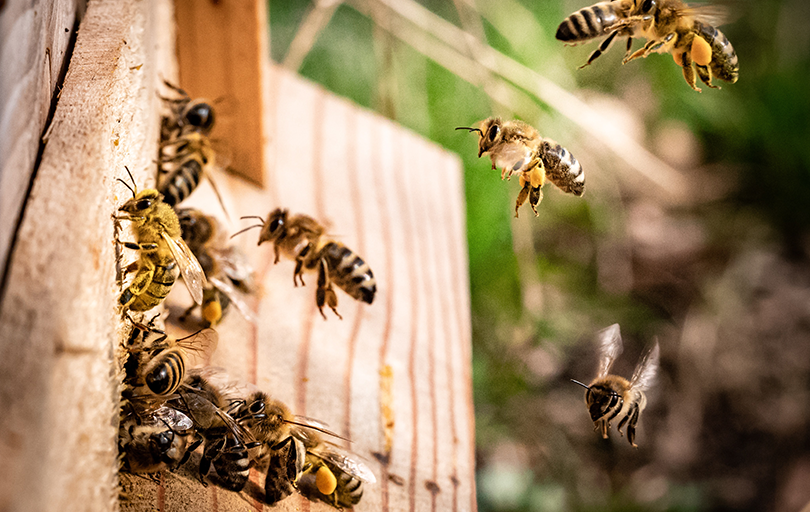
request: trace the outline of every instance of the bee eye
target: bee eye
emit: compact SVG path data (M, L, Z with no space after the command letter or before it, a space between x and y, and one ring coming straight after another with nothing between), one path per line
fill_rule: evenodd
M149 208L153 202L149 199L142 199L136 203L136 208L139 210L145 210Z
M487 137L490 142L493 142L498 135L500 131L500 127L496 125L492 125L494 126L491 126L487 133Z
M173 431L169 430L160 433L154 436L155 443L162 453L168 451L171 447L173 440L174 435Z
M642 6L641 10L643 13L647 13L651 11L656 5L656 0L645 0Z
M189 125L197 127L207 131L213 126L214 120L213 109L207 103L200 103L192 108L186 115L186 120Z
M255 400L249 407L249 412L252 414L257 414L263 412L265 408L265 404L263 400Z
M270 232L275 232L280 228L283 223L281 219L280 218L276 218L271 221L270 226Z

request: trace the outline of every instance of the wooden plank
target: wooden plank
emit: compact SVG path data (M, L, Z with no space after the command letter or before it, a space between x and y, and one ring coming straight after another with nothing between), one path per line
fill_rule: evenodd
M265 135L261 113L265 109L263 84L267 82L266 69L269 58L269 37L266 18L266 1L256 0L222 1L176 0L177 52L180 85L193 97L202 97L217 102L217 116L211 138L216 142L228 165L237 173L259 184L263 183Z
M153 175L159 124L156 84L161 55L170 53L172 28L165 23L160 0L93 0L82 21L75 48L19 232L18 241L11 254L7 286L0 310L0 404L3 410L0 422L0 510L108 511L117 508L117 434L119 381L112 356L120 339L112 213L129 192L114 179L123 176L126 164L143 184L147 175Z
M0 11L0 60L0 125L0 197L0 282L6 267L6 263L35 166L40 146L40 138L46 127L52 99L57 92L56 86L63 76L67 63L66 57L75 31L76 16L81 2L74 0L51 1L35 0L29 2L7 2Z
M349 448L367 459L379 482L368 486L356 511L475 510L473 420L470 369L470 325L461 162L458 158L381 117L361 109L281 69L273 69L272 84L275 109L266 112L274 157L265 173L266 190L258 188L234 176L220 173L215 176L233 220L230 232L246 224L235 219L243 215L262 215L279 206L312 215L330 225L330 233L370 263L379 284L373 305L360 304L338 290L342 322L330 313L324 322L314 304L314 275L305 276L307 287L292 287L293 262L285 260L274 266L271 246L256 246L257 230L233 239L255 264L261 285L254 326L232 311L218 327L221 342L211 364L225 368L231 376L255 384L292 407L295 413L321 419L352 442ZM212 486L202 489L192 468L163 474L162 483L154 484L140 478L126 478L123 486L133 500L122 504L122 510L265 510L255 492L232 493ZM227 224L208 185L203 184L187 203L219 216ZM272 510L334 510L323 503L311 503L296 494ZM180 311L189 305L186 291L176 286L169 298L171 311ZM393 424L386 427L385 408L393 412ZM288 130L291 118L296 121L296 131ZM258 474L253 483L262 486Z

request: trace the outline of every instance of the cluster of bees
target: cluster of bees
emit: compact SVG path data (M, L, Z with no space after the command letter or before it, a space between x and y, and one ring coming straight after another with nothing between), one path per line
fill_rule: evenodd
M115 218L130 222L135 241L119 243L139 255L123 272L134 275L120 294L120 308L133 328L125 343L124 382L119 439L123 470L140 475L175 469L188 462L196 448L203 447L198 464L200 482L211 481L235 493L244 490L252 467L264 472L264 502L273 505L296 490L309 498L322 500L337 508L350 507L361 501L364 483L373 483L376 477L358 456L328 440L339 437L318 421L294 415L287 406L259 390L230 381L208 368L190 368L197 361L204 361L216 348L218 337L214 329L231 303L250 320L251 313L244 296L254 291L253 272L245 257L226 242L215 218L195 209L177 209L217 163L209 138L214 122L214 109L203 100L192 100L182 89L166 83L177 97L165 98L167 113L162 117L157 189L143 189L120 180L132 193ZM738 79L738 59L728 39L716 28L722 13L715 7L691 7L679 0L611 0L575 11L558 26L557 39L571 44L606 36L589 58L585 67L605 52L617 37L627 37L625 63L652 53L670 53L681 68L686 82L698 92L695 74L710 88L714 77L732 83ZM369 265L346 246L328 237L323 226L311 217L277 208L266 217L243 217L259 221L237 233L260 228L258 243L273 243L276 264L282 255L295 261L294 284L302 283L306 270L317 274L315 302L325 319L325 305L338 316L336 286L355 299L372 304L377 285ZM536 216L546 178L565 192L581 197L585 186L583 168L570 152L523 121L488 118L474 127L459 127L478 134L478 156L490 155L493 169L501 168L502 180L518 174L520 186L514 213L528 200ZM626 425L628 442L635 446L635 429L646 403L645 391L654 383L660 350L657 343L643 355L630 381L609 372L622 347L618 324L600 332L600 360L597 376L589 385L574 381L587 389L585 400L596 430L606 439L612 419L619 418L618 432ZM161 304L180 275L195 303L180 319L188 317L199 306L206 328L185 338L173 339L156 325L157 315L144 322L145 313ZM632 52L633 37L647 39L642 49Z
M131 184L119 179L130 191L133 197L120 206L114 222L128 221L135 241L117 241L137 253L137 259L123 269L123 275L131 275L119 296L120 311L132 329L122 347L123 384L118 445L124 472L151 475L163 470L174 470L194 459L201 483L209 481L236 493L245 490L252 468L264 473L264 503L273 504L297 491L311 500L321 500L337 508L352 507L362 499L364 483L374 483L376 477L359 456L335 444L331 439L343 439L317 420L294 415L286 405L253 386L231 380L224 372L204 366L219 342L214 328L232 304L249 320L253 318L246 298L255 288L253 270L243 253L229 245L216 218L193 208L177 208L214 167L216 155L208 138L214 123L214 109L203 100L192 100L181 88L165 83L177 97L165 98L166 111L161 122L161 141L158 159L158 188L138 190L130 172ZM377 285L370 267L354 252L326 235L324 227L306 214L291 215L286 209L277 208L264 220L245 229L261 228L258 243L273 243L276 264L282 254L295 261L294 284L303 283L304 271L317 273L316 302L323 317L326 305L338 316L336 286L358 300L372 304ZM172 338L159 326L161 314L146 313L162 303L180 276L195 303L178 320L183 323L199 306L204 329L184 338ZM199 446L203 449L199 461L191 456Z
M608 0L583 8L567 17L558 27L555 38L568 44L576 44L600 37L605 37L580 69L589 65L605 52L618 37L627 37L626 51L623 64L656 53L669 53L681 68L687 84L697 92L696 75L710 88L720 88L712 83L714 78L731 83L737 82L739 71L738 59L735 50L725 35L717 27L728 17L724 8L710 5L691 6L680 0ZM543 138L535 128L519 120L504 121L499 118L489 118L478 123L478 127L458 127L478 134L478 156L490 155L493 169L501 168L501 179L509 179L514 174L519 174L520 188L515 207L515 217L527 199L536 216L542 196L541 188L547 179L563 191L580 197L584 192L584 174L581 166L571 153L551 139ZM611 420L619 417L618 432L627 424L627 440L635 447L635 428L647 402L645 393L654 383L659 364L659 347L657 342L643 354L630 380L609 373L613 363L623 349L618 324L600 332L600 361L596 378L588 385L578 381L573 381L586 388L585 401L596 431L607 439ZM634 37L646 39L646 43L634 52L632 47Z

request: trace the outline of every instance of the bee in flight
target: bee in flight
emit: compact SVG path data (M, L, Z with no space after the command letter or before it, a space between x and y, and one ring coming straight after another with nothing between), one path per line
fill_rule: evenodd
M157 397L168 397L175 394L187 377L187 367L204 360L212 355L218 343L218 334L212 329L204 329L184 338L174 339L154 326L155 317L146 325L140 324L130 319L134 327L133 336L127 346L129 355L124 365L126 374L125 382L129 387L133 396L143 395L142 391L146 391L145 395L153 395ZM141 338L138 342L139 333Z
M634 441L636 426L647 403L645 393L654 382L659 364L659 346L657 342L641 358L630 380L609 373L614 362L623 350L619 326L615 324L599 332L600 352L598 374L589 386L573 379L573 382L586 388L585 401L594 424L594 430L601 433L603 438L607 439L611 420L617 417L621 418L616 430L622 435L622 429L627 423L627 438L632 446L637 447Z
M161 141L171 140L188 133L199 133L203 135L209 135L214 126L215 118L214 110L210 103L203 99L192 99L186 91L164 79L164 84L176 94L175 98L160 96L170 110L161 117Z
M570 15L558 27L556 39L573 44L598 37L607 36L590 56L584 67L590 64L610 47L616 37L627 37L627 47L623 63L654 53L670 53L675 61L682 69L685 80L695 91L702 91L696 85L695 73L710 88L720 88L712 84L713 77L733 84L737 81L739 72L738 59L733 47L724 34L715 27L726 19L726 12L719 7L710 5L692 6L680 0L608 0L582 9ZM646 38L647 42L642 48L632 53L632 41L634 37Z
M341 243L330 239L325 234L325 228L311 217L303 214L290 215L286 209L277 208L270 213L266 221L259 216L243 217L257 219L262 223L245 228L232 236L238 235L250 229L261 228L258 244L273 242L275 257L274 263L278 263L282 252L296 263L293 277L295 286L304 285L303 276L304 270L317 271L316 303L322 316L326 319L323 307L327 304L338 317L342 318L336 309L338 300L332 285L336 285L355 299L372 304L376 290L376 281L369 265L358 255Z
M137 242L123 242L124 246L139 252L139 259L125 269L125 273L136 272L135 276L120 297L119 302L125 311L146 311L160 304L168 294L178 275L178 269L194 301L198 304L202 303L203 288L206 284L205 276L199 263L183 240L179 222L174 210L162 200L161 194L156 189L145 189L138 192L131 174L127 168L133 187L118 178L132 193L133 197L118 209L123 215L115 216L115 220L126 220L131 221Z
M520 207L528 197L530 205L536 216L539 216L536 208L543 196L541 188L547 179L565 192L580 196L584 193L585 182L582 167L571 153L551 139L544 138L531 126L519 120L503 121L499 118L492 117L480 122L478 128L458 126L457 130L465 129L479 134L479 158L485 154L489 154L492 162L492 169L501 168L501 179L510 179L513 173L519 173L521 189L518 195L515 208L516 218Z
M244 296L254 291L254 272L246 258L237 248L232 246L226 247L221 227L217 219L193 208L176 209L182 232L182 238L200 263L209 284L203 288L203 300L201 306L202 317L206 325L215 325L220 321L231 304L247 319L253 321L253 316ZM182 322L197 307L196 303L180 316Z

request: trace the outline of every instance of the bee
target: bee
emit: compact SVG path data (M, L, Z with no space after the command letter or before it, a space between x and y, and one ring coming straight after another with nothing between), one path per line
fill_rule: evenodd
M192 99L186 91L164 79L164 84L179 96L178 98L160 97L169 106L169 113L161 117L161 141L173 140L180 135L194 132L205 135L209 135L214 125L215 119L214 108L204 99Z
M366 464L360 460L358 456L333 444L326 442L321 442L307 450L304 467L298 483L298 487L302 494L311 500L317 499L325 502L336 508L349 508L359 503L363 495L363 483L372 484L376 482L376 477Z
M695 91L702 91L696 85L695 70L703 83L712 88L720 88L712 84L712 77L731 83L737 82L739 71L737 55L727 37L715 27L723 22L726 17L724 10L714 5L691 6L680 0L612 0L601 2L573 13L560 24L556 33L556 39L573 44L598 37L607 36L590 56L584 67L590 64L607 50L617 36L627 37L627 47L623 64L640 57L645 57L652 53L670 53L675 61L682 69L685 80ZM646 45L632 53L632 37L642 37L647 39Z
M608 374L613 363L623 350L619 326L615 324L599 332L600 344L600 356L598 374L589 386L575 380L573 382L586 388L585 402L594 425L594 430L601 433L603 438L607 439L611 420L617 417L622 417L616 429L621 436L623 426L627 423L627 438L631 445L635 447L635 431L641 412L645 409L647 402L645 393L654 382L659 364L659 346L657 341L652 348L644 353L635 369L630 381L620 376Z
M465 127L458 127L457 130L463 129L479 133L479 158L485 154L489 154L492 162L492 170L501 167L501 179L511 179L512 174L519 173L521 189L518 195L515 208L515 216L518 217L519 208L524 204L527 198L535 215L539 216L536 208L543 196L541 188L545 182L546 178L563 191L578 196L583 195L585 185L584 174L581 166L571 153L551 139L544 138L531 126L519 120L503 121L499 118L491 117L479 123L479 128Z
M190 376L178 390L179 397L170 402L173 406L187 414L192 420L197 430L205 440L199 471L200 482L205 483L205 477L210 473L211 465L216 470L218 486L237 492L243 489L249 477L250 463L249 451L261 444L254 441L250 432L228 412L230 408L219 391L204 378L196 374Z
M176 339L170 338L165 332L154 327L154 317L147 326L132 321L136 331L142 332L141 341L137 343L137 334L127 347L130 353L124 366L126 374L125 383L131 387L133 393L145 387L152 396L168 397L177 391L187 376L186 368L192 363L210 356L215 350L218 343L218 334L212 329L204 329L184 338ZM156 339L147 341L147 335L158 334Z
M327 304L338 317L342 318L336 309L338 300L333 288L333 283L355 299L372 304L376 290L376 281L369 265L358 255L341 243L330 239L325 234L325 228L314 219L304 214L290 215L286 209L277 208L270 213L266 221L259 217L241 217L258 219L262 224L250 226L238 232L234 236L253 228L261 228L258 244L273 242L275 257L274 263L278 263L282 252L296 263L293 277L295 286L304 285L303 270L317 271L316 303L322 316L327 319L322 307Z
M163 201L160 193L154 189L145 189L138 192L131 174L127 168L133 187L118 178L134 196L118 209L125 215L113 216L117 220L127 220L131 222L135 231L136 242L123 242L124 247L139 251L139 259L125 269L125 273L138 271L130 284L121 294L119 301L124 311L146 311L160 304L168 294L178 275L178 269L195 303L201 304L206 279L201 266L181 237L181 230L177 216L171 207Z
M235 246L225 247L219 222L213 217L193 208L176 209L182 232L182 237L199 262L208 280L208 284L203 290L203 298L201 308L203 320L207 326L218 324L231 303L249 320L253 321L253 316L243 296L254 291L254 271L243 254ZM179 318L182 322L198 305L194 304Z
M123 469L131 473L153 473L164 469L173 470L183 464L202 441L195 429L192 420L185 414L173 408L163 405L155 409L138 411L129 401L125 407L126 411L119 427L119 450L123 455Z

